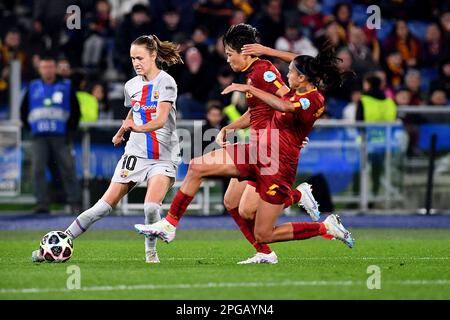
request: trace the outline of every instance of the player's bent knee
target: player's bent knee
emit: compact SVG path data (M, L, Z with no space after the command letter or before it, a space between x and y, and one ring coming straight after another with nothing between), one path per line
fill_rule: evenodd
M236 201L235 197L231 196L226 193L224 197L223 203L226 210L229 211L232 209L237 208L239 204L239 201Z
M188 174L192 175L193 176L201 176L202 169L200 165L194 162L194 159L190 161L189 165Z
M247 219L254 219L255 212L254 209L247 206L239 206L239 213L242 218Z

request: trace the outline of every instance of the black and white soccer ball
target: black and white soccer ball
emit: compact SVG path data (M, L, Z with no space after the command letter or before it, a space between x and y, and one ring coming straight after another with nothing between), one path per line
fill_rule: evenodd
M64 262L70 259L73 253L73 241L66 232L60 231L49 231L42 239L40 245L40 252L44 258L48 262Z

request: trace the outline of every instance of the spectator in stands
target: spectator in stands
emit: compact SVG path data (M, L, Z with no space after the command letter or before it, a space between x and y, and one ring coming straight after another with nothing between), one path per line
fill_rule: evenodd
M442 13L439 20L442 33L443 43L442 53L444 57L449 57L450 55L450 11L448 8L447 11Z
M387 76L386 72L382 69L379 69L374 72L374 73L381 81L381 88L383 91L386 97L394 99L395 95L395 91L393 90L391 86L389 86L387 80Z
M98 108L99 112L98 117L99 120L110 120L114 118L114 115L108 99L108 93L106 84L100 81L95 81L92 85L90 91L90 92L96 99L98 103Z
M432 92L431 92L429 101L428 102L429 105L440 106L446 106L448 105L448 101L447 94L444 90L440 89L437 89Z
M194 119L203 118L205 115L206 102L208 98L209 91L214 83L211 80L213 76L210 69L206 64L200 52L197 48L193 47L186 51L184 68L180 75L179 86L179 92L180 94L178 100L179 110L183 118Z
M223 110L223 106L219 101L215 100L211 100L207 102L206 123L202 127L202 155L220 147L215 140L221 128L227 124L224 118ZM230 181L230 178L221 177L216 180L219 180L221 184L221 188L222 198L223 198L228 185ZM225 211L224 214L228 214L224 208ZM195 156L201 156L200 154Z
M226 95L220 94L224 89L230 85L231 85L234 80L234 75L232 71L229 66L224 66L219 69L219 71L217 76L217 80L209 94L209 100L213 100L218 101L223 105L221 106L228 106L231 102L231 95Z
M353 61L352 69L359 74L364 74L368 72L372 72L378 68L378 65L373 56L371 50L368 45L366 36L362 29L355 26L350 29L349 35L349 39L348 48L352 55Z
M67 9L70 5L74 4L72 0L34 0L33 3L33 18L38 19L43 22L44 29L44 33L48 34L50 38L51 42L51 50L56 50L60 49L61 43L61 34L67 30L65 27L65 21L67 18Z
M450 56L442 60L439 65L439 78L431 82L430 90L441 89L448 93L450 92Z
M162 21L157 24L157 31L158 37L167 41L173 41L175 34L181 32L180 19L180 13L178 9L174 7L167 7L162 15Z
M284 35L276 40L275 49L283 51L287 51L295 53L299 55L305 55L316 56L318 52L317 50L309 39L301 34L297 23L293 22L287 25Z
M108 0L111 6L111 14L110 12L111 19L117 22L121 20L125 17L131 12L133 7L138 4L145 5L143 6L148 6L149 2L148 0ZM158 1L151 1L151 3L156 2Z
M385 69L387 72L388 81L388 85L397 90L401 85L403 81L403 77L405 73L405 65L402 59L401 54L397 51L393 51L387 55L385 63Z
M343 82L342 86L339 88L331 89L327 91L328 100L329 106L328 111L333 112L332 108L336 109L339 105L343 109L347 105L351 99L351 93L353 89L359 85L360 86L361 81L361 77L356 73L354 77L346 77ZM352 56L347 48L344 47L337 51L337 57L342 60L338 65L339 69L341 73L349 73L353 72L352 68L353 62Z
M361 97L361 91L358 87L352 91L351 95L351 99L350 103L345 106L343 111L343 115L342 119L350 122L354 122L356 119L356 113L357 107Z
M42 20L36 19L32 21L31 28L24 44L25 49L28 55L32 57L35 55L41 55L50 49L51 40L49 36L44 32Z
M56 71L56 62L54 58L45 56L40 59L39 68L41 78L31 82L23 98L21 108L21 119L25 128L31 130L32 138L32 144L34 179L34 190L37 204L35 208L35 213L49 213L49 197L46 173L46 166L49 161L53 161L58 168L68 203L70 204L72 212L79 212L81 202L79 185L75 173L75 160L71 140L71 136L77 129L80 116L80 107L73 88L70 81L58 77Z
M233 9L234 7L231 1L221 0L207 0L205 3L197 4L195 9L196 13L196 20L195 18L196 25L200 25L207 26L211 36L215 38L225 33L228 27L228 24L233 13Z
M351 19L352 15L352 9L351 4L344 2L340 2L342 3L337 3L333 10L332 14L335 21L337 25L337 33L341 42L347 44L349 39L350 31L354 26L354 25Z
M386 40L384 44L384 50L388 55L396 51L399 52L402 59L408 67L414 67L417 65L419 56L420 43L418 39L412 35L408 28L406 21L402 20L397 20L395 26L390 35Z
M265 3L263 12L255 18L254 26L259 30L262 44L269 47L274 47L276 41L279 37L283 36L285 28L285 19L283 18L282 5L281 0L267 0Z
M7 79L9 76L9 65L12 60L19 60L21 64L22 68L22 78L29 79L28 75L30 70L28 66L27 55L25 51L22 47L21 35L19 29L15 28L10 28L6 33L2 43L0 41L0 53L1 63L3 66L3 73L2 78Z
M86 73L80 70L73 73L72 78L72 82L73 86L76 91L76 95L79 103L81 116L80 117L80 122L95 122L98 120L99 110L99 106L96 97L92 95L89 91L88 86L88 77Z
M84 67L96 71L99 69L105 70L107 66L106 59L107 55L106 54L107 48L111 46L114 35L115 22L110 17L111 7L107 0L98 0L95 7L95 12L87 17L88 23L88 33L84 42L82 57L82 62Z
M232 16L230 20L229 25L233 25L241 23L247 23L248 17L244 11L239 9L235 9L237 10L234 10Z
M320 8L316 0L299 0L298 3L298 9L300 26L302 26L302 30L303 34L311 39L313 38L317 31L324 27L324 15L320 12Z
M215 139L221 128L225 126L226 124L222 110L223 106L220 101L216 100L209 100L207 104L206 119L206 123L202 127L202 154L208 153L214 149L220 147L215 143ZM209 149L205 152L206 147Z
M228 66L227 61L227 57L225 53L224 45L222 39L222 37L219 37L215 43L215 45L209 59L211 66L214 70L214 74L218 74L219 70L223 67Z
M324 29L319 30L316 34L316 39L315 43L317 47L321 47L326 40L329 39L333 44L335 48L339 49L345 46L346 44L346 40L342 40L340 36L339 35L339 28L337 23L333 21L328 23L327 23Z
M65 79L70 79L72 75L72 69L70 63L67 58L63 57L60 57L57 61L57 75Z
M115 47L116 57L118 61L119 67L128 79L135 73L130 63L129 50L130 43L141 35L150 34L154 27L148 12L148 8L141 4L134 5L130 14L124 17L124 20L118 28L116 34L116 43Z
M411 101L412 95L410 91L405 88L401 88L396 92L395 97L395 102L400 106L409 106L411 105Z
M192 39L193 46L195 46L200 52L205 60L209 60L209 47L210 43L208 37L209 33L207 27L201 25L196 27L193 31L191 39Z
M421 76L419 71L414 69L411 69L406 73L405 78L405 87L411 94L411 99L410 104L413 105L422 105L425 99L424 98L421 92Z
M395 103L392 99L386 97L381 89L381 80L373 74L369 74L364 78L363 85L363 93L357 108L356 116L356 120L372 123L373 122L394 122L397 117L397 107ZM375 150L375 151L369 153L369 160L371 164L372 191L375 196L379 193L381 177L384 165L384 151ZM377 129L368 129L368 142L377 144L378 146L383 144L386 140L385 131Z
M425 39L420 50L420 65L423 67L437 67L440 60L441 60L442 54L443 41L441 31L437 24L430 24L427 28Z

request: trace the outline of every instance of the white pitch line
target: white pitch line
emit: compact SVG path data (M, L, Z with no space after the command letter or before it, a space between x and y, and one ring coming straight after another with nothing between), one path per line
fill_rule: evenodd
M215 283L213 282L201 284L183 284L161 285L154 284L134 285L99 286L83 287L79 289L55 288L33 288L11 289L0 289L0 294L23 293L37 293L60 292L73 292L82 291L86 292L93 291L122 291L126 290L130 291L139 290L151 290L174 289L189 289L212 288L261 287L308 286L363 286L367 283L363 281L324 281L318 280L316 281L294 281L272 282L231 282ZM436 280L410 280L383 282L383 285L389 284L400 285L416 285L420 286L427 285L450 285L450 279L438 279Z
M290 257L280 258L280 260L292 260L296 261L301 260L340 260L344 259L359 260L450 260L450 257L406 257L402 256L392 257L354 257L350 256L332 257L300 257ZM213 257L163 257L160 259L165 261L184 260L222 260L225 258ZM104 258L91 258L85 260L94 261L104 261ZM235 260L241 260L245 257L229 257L226 259ZM144 259L138 258L132 258L126 260L140 261ZM121 260L120 258L111 260Z

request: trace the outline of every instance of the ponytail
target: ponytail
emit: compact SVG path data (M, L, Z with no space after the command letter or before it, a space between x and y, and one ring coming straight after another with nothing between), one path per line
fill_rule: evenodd
M155 50L157 54L156 60L157 64L163 64L169 66L180 63L183 63L179 50L179 45L168 41L160 41L156 35L147 35L145 36L141 36L132 42L132 45L141 45L145 46L148 51L152 54Z
M176 44L168 41L160 41L159 39L156 35L152 35L157 45L156 47L157 49L157 59L159 62L167 64L169 66L180 63L184 63L180 55L179 49L179 45Z
M343 60L336 56L334 46L330 40L326 40L324 44L316 57L304 55L298 56L293 61L295 67L299 73L304 74L313 85L323 90L340 87L345 79L350 75L354 75L354 72L340 72L338 65Z

